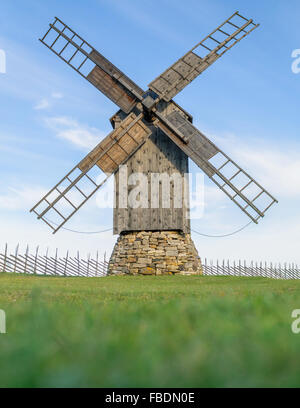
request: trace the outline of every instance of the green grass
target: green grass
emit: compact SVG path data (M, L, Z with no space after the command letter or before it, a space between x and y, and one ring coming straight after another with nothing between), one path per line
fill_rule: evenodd
M7 334L0 335L0 387L6 387L165 387L211 387L244 386L296 387L300 385L300 366L299 362L300 336L291 332L291 311L300 308L300 281L275 281L262 278L196 277L171 276L167 277L54 278L25 276L0 273L0 309L5 309L7 316Z

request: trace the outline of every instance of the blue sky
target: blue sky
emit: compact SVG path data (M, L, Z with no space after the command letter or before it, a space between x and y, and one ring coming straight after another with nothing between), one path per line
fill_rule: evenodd
M237 11L262 25L224 56L174 99L193 115L195 125L277 197L279 202L258 225L252 225L239 234L224 238L209 238L192 235L201 257L300 262L300 224L299 215L300 193L300 158L298 120L300 85L300 75L292 73L292 50L300 48L300 3L295 0L273 0L271 7L269 1L205 0L151 0L144 2L133 0L40 1L2 0L0 20L0 48L6 52L7 72L0 75L0 95L1 99L0 120L0 216L1 246L7 241L12 248L18 243L73 250L110 252L116 239L111 232L97 235L83 235L62 231L53 236L47 226L28 213L31 206L111 130L108 118L116 112L117 107L41 44L38 40L46 31L54 16L58 16L82 36L144 89L157 76L228 17ZM236 230L248 222L247 217L206 179L204 218L193 221L193 229L211 235L222 235ZM112 227L112 211L98 209L93 199L69 222L68 228L85 231L96 231Z

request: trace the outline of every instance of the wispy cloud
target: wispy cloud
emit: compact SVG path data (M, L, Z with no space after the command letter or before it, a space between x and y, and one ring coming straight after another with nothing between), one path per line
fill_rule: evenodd
M44 98L45 99L41 99L34 107L34 110L44 110L50 107L50 103L49 100Z
M298 146L296 149L291 146L287 146L284 148L275 145L271 146L266 143L254 140L253 143L245 142L235 136L231 136L223 140L222 144L226 145L226 151L235 158L239 165L248 169L252 176L275 195L277 194L281 196L292 198L293 197L300 197L300 155Z
M49 98L43 98L34 106L34 110L44 110L49 108L53 106L53 100L63 99L62 98L64 97L62 93L58 92L52 92Z
M67 141L71 143L77 147L82 149L87 150L94 148L100 141L104 137L104 133L97 129L80 123L76 120L68 117L53 117L47 118L45 120L46 125L53 130L56 134L56 136Z
M266 142L259 139L244 139L233 134L216 135L205 133L209 138L230 157L264 187L276 196L280 196L290 198L300 197L300 159L299 146L272 144Z
M57 99L61 99L65 96L61 93L59 92L53 92L51 95L52 98Z
M42 196L46 194L47 191L41 187L37 186L27 186L19 188L12 187L8 187L8 193L0 195L0 209L12 211L21 210L27 210L33 206Z

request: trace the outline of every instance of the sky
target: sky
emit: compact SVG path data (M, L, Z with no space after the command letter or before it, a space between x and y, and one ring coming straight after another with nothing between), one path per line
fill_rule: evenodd
M236 11L262 25L226 54L173 99L192 115L196 126L279 200L279 204L274 205L258 225L252 224L240 232L226 237L219 236L233 233L247 224L248 219L209 179L205 178L204 200L205 204L203 217L192 221L193 231L218 237L208 237L192 232L193 238L201 258L282 262L300 262L300 148L298 124L300 85L300 73L293 73L292 65L297 63L294 50L300 49L300 3L296 0L273 0L270 7L270 1L210 0L151 0L144 2L133 0L88 0L84 1L56 0L1 0L0 27L0 58L6 55L6 73L0 73L0 233L0 253L6 242L11 250L17 245L64 251L68 249L72 252L110 254L117 237L110 231L97 234L74 233L63 229L53 236L49 227L29 213L30 208L100 141L112 130L109 119L119 108L59 59L38 41L44 34L55 16L59 17L145 90L150 82ZM102 195L96 195L70 221L65 227L82 232L96 232L112 229L112 210L97 207ZM191 162L191 172L200 172Z

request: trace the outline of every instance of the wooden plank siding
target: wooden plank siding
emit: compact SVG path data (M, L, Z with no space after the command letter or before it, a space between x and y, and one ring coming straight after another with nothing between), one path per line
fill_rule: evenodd
M188 202L184 202L184 174L188 173L188 157L163 131L152 125L152 132L150 136L138 151L137 150L126 163L128 178L133 173L142 173L147 176L148 184L148 208L119 208L119 199L122 187L119 183L119 172L116 173L115 188L114 229L114 234L119 234L124 231L161 230L180 230L187 233L190 232L190 223L188 215ZM170 186L170 208L163 208L161 192L161 187L159 190L158 208L151 208L151 175L154 173L163 173L169 175L178 174L181 178L182 189L180 191L177 183L172 182ZM175 104L166 104L162 103L159 108L164 115L179 109ZM182 195L182 208L174 208L174 199L175 193ZM128 196L136 186L128 186ZM118 121L114 118L113 123L117 126Z

